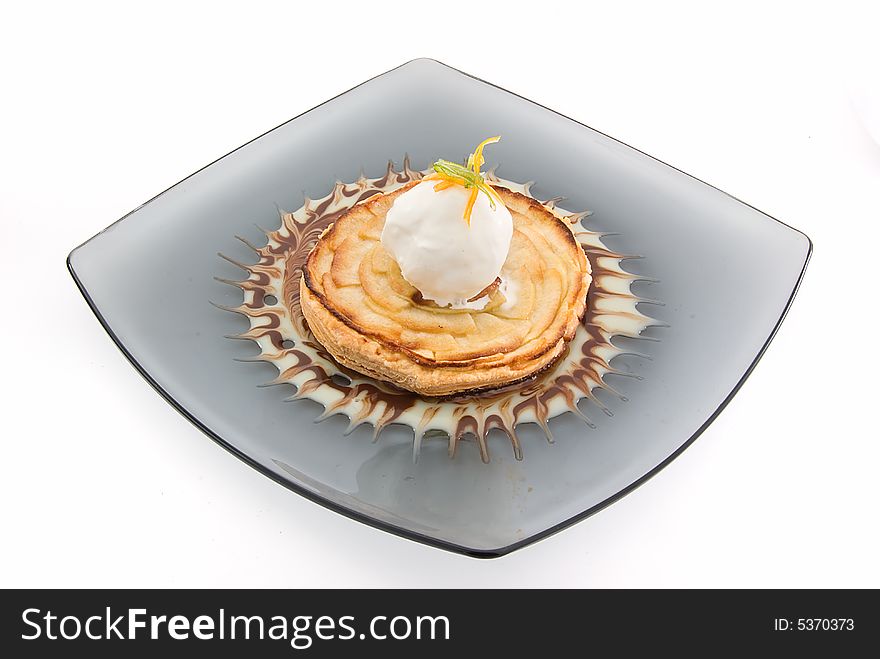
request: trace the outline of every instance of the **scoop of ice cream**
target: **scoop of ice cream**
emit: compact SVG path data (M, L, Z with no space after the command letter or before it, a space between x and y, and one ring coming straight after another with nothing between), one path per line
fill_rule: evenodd
M462 217L472 191L456 184L436 192L434 188L438 181L433 180L420 183L398 196L387 213L381 237L381 244L397 262L405 279L421 293L423 298L432 300L440 306L462 306L496 280L508 255L513 232L512 216L503 203L496 201L493 208L487 193L478 194L468 223Z

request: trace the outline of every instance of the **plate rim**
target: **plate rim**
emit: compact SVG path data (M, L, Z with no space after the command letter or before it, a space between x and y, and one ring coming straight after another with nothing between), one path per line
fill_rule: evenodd
M323 507L346 517L402 538L474 558L498 558L551 536L599 512L638 488L660 472L686 450L718 417L741 388L765 353L787 315L801 285L813 252L813 242L806 233L766 213L733 195L637 148L528 98L432 58L421 57L412 59L370 78L283 122L208 163L144 202L72 249L66 257L66 266L79 291L103 328L129 362L151 387L185 418L217 444L260 473L286 488ZM75 253L89 242L179 185L228 156L295 120L358 88L399 69L418 62L430 62L526 101L641 154L721 193L805 238L808 244L800 272L780 315L769 335L748 367L730 392L694 433L666 458L633 482L596 504L544 530L499 548L479 549L436 538L371 517L326 498L272 471L210 429L165 390L133 356L106 320L77 273L73 261Z

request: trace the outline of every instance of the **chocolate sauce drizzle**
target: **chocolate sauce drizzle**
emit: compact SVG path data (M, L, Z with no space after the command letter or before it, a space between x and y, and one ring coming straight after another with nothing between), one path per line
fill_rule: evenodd
M297 391L286 400L312 399L325 407L318 421L339 413L350 419L346 435L362 424L372 424L374 441L390 423L409 425L414 431L413 452L416 460L423 440L441 438L448 442L448 455L454 458L459 441L475 438L483 461L490 461L486 437L495 428L508 435L516 459L523 456L517 425L536 422L551 442L550 418L571 411L593 428L594 424L578 409L577 402L586 397L610 416L610 412L594 393L601 388L623 399L605 380L607 374L631 375L611 367L613 357L629 353L611 343L612 336L639 338L643 330L655 323L636 307L643 300L631 292L632 283L646 278L624 271L620 261L633 257L613 252L604 245L601 234L587 230L581 222L589 213L569 213L557 208L558 198L540 202L558 217L568 222L590 261L592 274L586 313L565 354L543 373L517 384L477 395L439 399L425 398L340 366L310 333L299 306L299 283L306 258L323 231L352 206L378 193L387 193L426 174L412 169L407 157L398 172L390 160L384 176L372 180L362 176L352 184L337 183L328 195L318 200L305 199L304 205L293 213L282 213L280 229L267 232L268 243L260 248L237 236L257 254L257 262L249 265L222 256L249 274L243 281L219 280L242 289L244 302L239 306L222 308L247 316L251 328L230 338L251 339L261 348L256 360L272 363L280 373L270 384L291 384ZM530 184L517 184L497 178L493 170L485 175L488 181L530 196ZM270 295L278 301L272 305L266 301Z

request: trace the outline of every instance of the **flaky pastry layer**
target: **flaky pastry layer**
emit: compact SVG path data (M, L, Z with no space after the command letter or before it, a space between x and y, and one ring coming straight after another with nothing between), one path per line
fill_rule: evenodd
M527 379L551 365L563 353L566 343L572 339L583 314L591 278L589 263L570 226L534 199L499 186L494 186L513 217L514 231L510 252L501 272L502 285L491 290L486 306L480 310L440 308L426 300L402 276L396 262L379 243L385 215L396 197L417 182L414 182L391 193L377 195L351 208L324 232L310 254L300 280L284 282L286 286L299 285L302 312L317 340L344 366L426 396L441 397L497 388Z

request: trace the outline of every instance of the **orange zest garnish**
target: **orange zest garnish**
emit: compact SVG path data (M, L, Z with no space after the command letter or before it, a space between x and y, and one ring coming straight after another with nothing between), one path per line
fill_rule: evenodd
M477 199L478 193L477 188L473 188L471 192L467 203L465 208L464 215L464 219L470 227L470 219L472 210Z
M440 191L456 184L452 181L446 180L442 180L434 186L434 191Z
M468 159L466 167L456 163L444 160L439 160L433 164L434 173L427 176L422 180L435 180L439 181L434 187L434 191L440 191L455 185L459 185L471 191L463 216L464 220L470 225L471 214L480 191L484 192L489 199L491 207L495 209L495 201L501 202L499 195L490 185L486 183L480 169L485 162L483 155L484 146L500 141L500 136L495 136L487 139L480 143Z
M474 152L468 159L468 167L470 167L476 175L480 176L480 168L485 163L485 159L483 157L483 149L489 144L497 143L502 138L499 136L495 136L486 139L478 145Z

